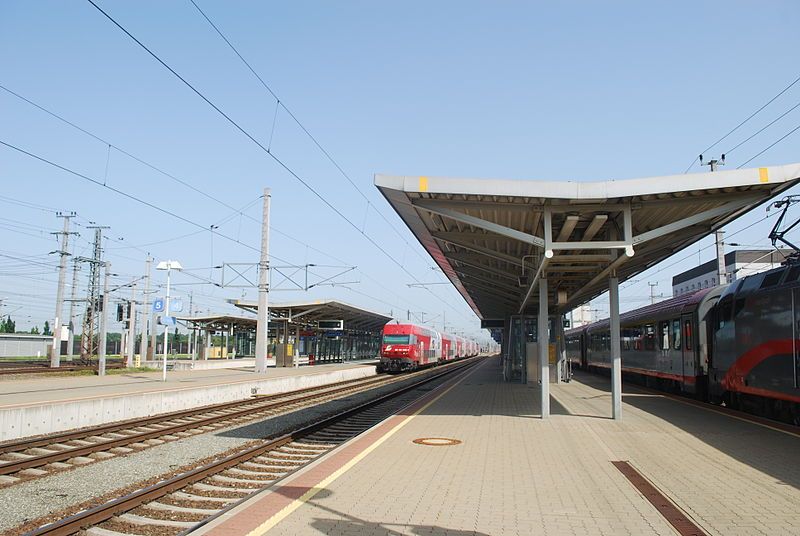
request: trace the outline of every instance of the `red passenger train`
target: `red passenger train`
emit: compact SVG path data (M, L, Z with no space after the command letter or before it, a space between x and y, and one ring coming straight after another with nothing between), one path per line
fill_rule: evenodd
M461 337L440 332L430 328L413 324L390 323L384 326L380 361L377 367L378 372L397 372L410 371L465 357L470 357L478 355L479 349L477 342Z

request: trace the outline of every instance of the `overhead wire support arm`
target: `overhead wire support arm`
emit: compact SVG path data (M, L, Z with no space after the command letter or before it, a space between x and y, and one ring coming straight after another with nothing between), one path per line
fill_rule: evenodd
M783 230L779 230L785 218L789 207L794 204L800 202L800 195L790 195L768 206L767 210L772 207L783 209L778 219L769 234L769 238L773 246L777 247L776 242L780 241L795 250L791 257L800 257L800 248L785 238L786 234L800 224L800 218L798 218L790 225Z

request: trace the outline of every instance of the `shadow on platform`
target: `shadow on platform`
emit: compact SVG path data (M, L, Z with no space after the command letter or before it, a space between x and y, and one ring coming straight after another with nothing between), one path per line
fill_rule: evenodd
M632 406L661 419L702 441L722 453L776 479L777 483L800 489L800 467L796 464L797 453L800 448L800 437L722 414L641 390L634 384L623 385L623 401L625 405ZM577 373L576 380L604 393L598 397L607 397L610 404L610 387L607 378L586 373Z
M433 525L413 524L407 524L392 522L377 522L367 521L320 503L332 497L334 493L327 489L321 489L306 503L333 516L328 518L313 517L309 526L323 534L333 536L350 536L356 534L379 534L389 536L401 536L410 533L415 535L434 536L490 536L485 533L472 530L460 530ZM294 499L306 493L308 488L300 488L289 486L276 488L275 492Z

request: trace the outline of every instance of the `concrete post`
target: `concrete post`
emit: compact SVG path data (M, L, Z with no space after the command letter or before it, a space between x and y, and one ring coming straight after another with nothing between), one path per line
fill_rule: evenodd
M141 361L146 361L148 358L148 341L151 324L152 309L149 302L150 279L151 267L151 259L148 253L146 261L145 286L143 296L142 327L141 342L140 349Z
M53 340L51 352L50 366L56 368L60 366L61 344L61 328L63 317L63 300L65 280L67 265L68 250L69 228L70 218L74 217L75 213L66 214L58 213L58 216L64 218L64 225L62 233L56 233L62 235L61 250L58 252L60 256L59 264L58 281L56 300L56 307L53 328Z
M612 374L612 415L615 420L621 419L621 403L622 399L621 392L622 387L621 372L620 318L619 317L619 298L618 279L615 274L609 280L610 323Z
M261 253L259 268L258 299L258 315L257 319L255 373L265 373L267 369L268 331L268 322L269 262L269 215L271 195L269 188L265 188L263 196L262 236Z
M107 323L109 294L109 282L111 263L105 261L104 288L102 302L102 310L100 318L100 330L98 354L98 375L104 376L106 372L106 357L107 335Z
M548 286L547 279L543 277L539 281L539 304L538 327L537 331L539 356L541 391L541 415L542 419L548 418L550 414L549 385L550 378L549 371L549 344L548 321Z

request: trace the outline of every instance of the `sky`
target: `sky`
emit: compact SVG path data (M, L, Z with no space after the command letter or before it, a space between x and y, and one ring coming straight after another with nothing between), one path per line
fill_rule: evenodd
M91 255L92 224L108 226L105 255L112 264L112 288L136 281L141 295L146 256L178 260L186 269L172 277L173 291L200 314L237 312L227 299L256 299L255 288L218 287L232 272L215 267L243 262L240 268L258 263L263 188L271 188L271 263L284 273L307 268L310 284L332 277L337 284L296 291L273 270L271 302L334 298L405 320L407 316L477 336L480 322L374 187L374 174L587 181L682 174L702 150L708 157L726 153L728 169L741 165L800 124L800 109L791 111L741 146L736 146L800 102L799 82L716 146L706 149L799 77L800 4L791 1L755 2L315 2L195 1L260 76L269 91L226 44L190 1L94 1L244 130L231 124L86 0L33 2L6 0L0 6L0 315L10 314L24 330L53 318L57 276L59 211L74 211L73 255ZM706 239L620 286L623 311L647 304L653 282L659 294L671 295L671 276L714 257L712 240ZM772 222L762 206L726 228L730 241L766 247ZM747 163L749 167L800 162L798 131ZM153 286L162 295L166 274L153 271ZM591 304L601 317L609 309L603 296ZM78 295L85 293L87 269L79 273ZM112 301L131 297L127 285L114 293ZM68 125L22 98L68 120ZM416 282L439 284L409 288ZM703 171L696 161L689 172Z

